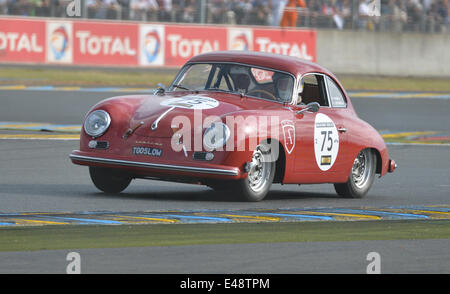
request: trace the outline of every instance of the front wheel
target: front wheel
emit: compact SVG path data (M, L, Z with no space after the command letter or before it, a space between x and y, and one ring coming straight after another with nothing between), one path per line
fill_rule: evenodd
M272 184L275 173L275 162L270 155L271 151L269 145L262 144L258 145L252 156L251 162L249 163L248 170L248 174L247 178L237 181L237 182L233 189L243 200L252 202L261 201L267 194Z
M97 188L102 191L108 193L118 193L122 192L126 188L127 188L130 183L132 179L131 177L118 170L114 169L103 168L95 167L89 167L90 176L92 181Z
M354 161L350 175L348 180L346 183L338 184L334 184L335 189L338 195L345 198L361 198L365 196L372 185L375 177L376 169L376 157L373 151L369 149L363 149L357 156Z

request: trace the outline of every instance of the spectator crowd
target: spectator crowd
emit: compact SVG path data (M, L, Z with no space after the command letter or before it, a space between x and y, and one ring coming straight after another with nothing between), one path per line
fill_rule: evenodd
M116 19L155 22L201 23L276 26L284 25L283 18L290 14L295 14L294 23L298 27L350 29L381 31L391 31L450 32L450 9L449 0L300 0L296 1L290 0L83 0L0 0L0 14L9 15L52 17L67 17L66 6L73 1L84 2L83 17L101 19Z

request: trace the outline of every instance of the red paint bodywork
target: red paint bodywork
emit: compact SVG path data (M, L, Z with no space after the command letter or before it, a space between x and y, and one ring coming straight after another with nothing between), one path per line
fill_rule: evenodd
M307 73L316 73L326 75L333 79L343 92L347 101L347 108L321 107L317 113L296 114L302 107L242 96L238 94L204 91L195 92L197 96L204 96L216 99L220 103L218 107L201 111L204 118L210 115L222 117L229 116L240 116L244 118L252 116L277 116L279 121L288 120L295 122L295 147L289 154L281 125L273 126L278 130L281 160L277 167L278 183L343 183L347 181L351 171L354 159L361 150L368 148L375 150L377 155L377 172L382 176L389 171L390 161L384 140L376 130L358 117L346 92L333 74L319 65L292 57L262 53L237 51L208 53L194 57L187 63L216 62L232 62L279 70L290 73L298 80ZM193 159L193 151L188 151L188 158L183 151L177 152L173 151L170 144L173 133L171 126L172 118L181 114L190 118L193 126L203 134L204 129L200 123L194 124L193 110L177 108L162 119L156 131L151 131L151 123L166 110L168 106L161 106L160 102L165 99L193 94L192 91L166 92L164 96L150 95L139 95L115 97L103 101L94 106L89 112L100 109L107 111L111 117L111 124L106 133L96 140L109 142L109 148L105 150L90 149L87 144L93 139L82 130L80 141L80 150L73 151L72 155L116 160L120 162L140 162L170 166L181 166L201 168L195 172L155 167L151 168L80 160L71 155L72 163L93 166L103 166L122 169L139 177L145 177L192 182L202 182L207 178L224 179L241 179L247 176L244 166L251 159L253 150L239 151L215 151L213 161L201 161ZM339 152L335 163L328 171L322 171L316 164L314 150L314 118L319 113L326 114L334 121L337 127L345 127L348 131L339 134ZM131 150L133 146L160 146L163 150L163 156L157 157L132 155ZM201 172L204 168L234 171L234 175L217 174L210 172ZM145 123L125 140L123 135L140 121ZM247 144L255 132L249 124ZM257 137L258 143L272 137L269 131L266 137ZM230 137L235 140L235 136Z

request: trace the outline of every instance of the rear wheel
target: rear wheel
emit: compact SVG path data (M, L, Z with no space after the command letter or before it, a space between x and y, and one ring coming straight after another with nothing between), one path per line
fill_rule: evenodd
M130 183L133 178L125 174L119 170L113 169L94 167L89 167L90 176L92 181L97 188L102 191L108 193L119 193L126 189Z
M340 184L334 184L335 189L338 195L345 198L361 198L365 196L369 190L373 183L375 177L376 169L376 157L373 151L369 149L363 149L357 156L354 160L351 173L347 182Z

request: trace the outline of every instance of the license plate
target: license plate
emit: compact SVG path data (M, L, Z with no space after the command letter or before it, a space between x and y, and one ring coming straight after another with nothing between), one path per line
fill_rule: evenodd
M155 157L161 157L162 153L162 149L150 147L141 147L135 146L137 147L132 147L132 154L135 155L143 155Z

